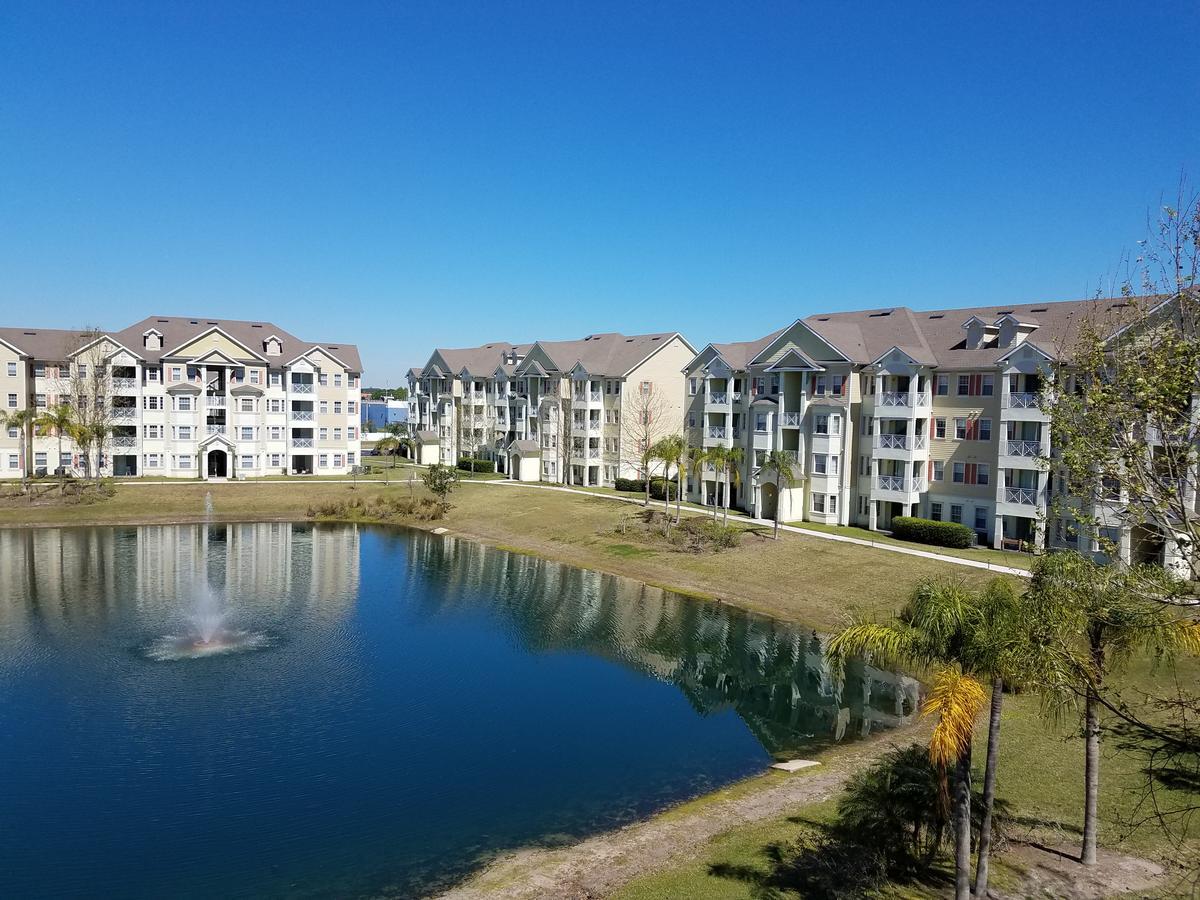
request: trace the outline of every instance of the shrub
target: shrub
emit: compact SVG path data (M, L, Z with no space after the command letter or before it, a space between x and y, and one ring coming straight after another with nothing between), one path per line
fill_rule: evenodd
M472 470L476 473L494 473L496 465L494 460L476 459L473 460L468 457L458 459L457 468L464 471L471 472Z
M674 500L677 493L677 483L673 480L669 481L661 476L655 476L650 479L650 494L652 499L662 501L665 493L669 492L669 499ZM645 494L645 479L617 478L614 483L615 490L621 491Z
M892 521L892 532L895 537L919 543L952 548L969 548L974 542L976 533L969 527L959 523L937 521L913 517L894 517Z

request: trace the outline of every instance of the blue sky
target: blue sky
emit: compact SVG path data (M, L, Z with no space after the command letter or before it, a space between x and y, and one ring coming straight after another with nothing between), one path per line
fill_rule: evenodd
M595 331L681 330L695 343L753 338L812 312L878 305L946 306L1073 298L1090 294L1144 232L1147 213L1186 171L1200 182L1200 83L1194 63L1200 12L1195 3L867 4L569 3L8 3L0 5L0 320L6 325L121 327L149 313L271 319L303 337L359 343L371 383L395 383L434 346L580 336Z

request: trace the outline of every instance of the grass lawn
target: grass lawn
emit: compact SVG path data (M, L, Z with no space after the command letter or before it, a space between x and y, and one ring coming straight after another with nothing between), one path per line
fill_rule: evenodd
M1031 558L1029 554L985 548L958 549L941 547L901 540L885 534L857 526L841 526L803 521L788 521L789 526L815 531L841 535L879 543L938 553L944 555L976 560L1011 567L1027 569L1031 568Z
M497 546L625 576L700 597L735 602L759 612L826 630L840 626L852 610L871 616L891 613L921 575L954 575L979 584L988 577L986 572L798 535L782 534L779 542L771 541L768 528L746 533L739 548L701 555L676 552L645 540L635 527L619 534L619 525L641 507L563 492L498 485L463 484L452 494L453 507L444 520L420 527L441 527ZM347 483L304 479L288 483L254 483L228 484L186 483L136 485L117 483L115 497L88 504L60 505L54 500L29 506L17 499L0 506L0 525L41 524L51 525L194 521L203 520L206 495L211 494L216 518L226 520L304 519L311 505L358 497L366 501L380 495L408 496L407 471L400 482L387 487L373 480L360 482L357 488ZM417 497L426 494L418 482Z

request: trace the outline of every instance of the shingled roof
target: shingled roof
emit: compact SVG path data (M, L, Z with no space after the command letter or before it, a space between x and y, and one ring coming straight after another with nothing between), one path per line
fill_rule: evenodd
M580 363L589 374L600 376L622 376L672 339L680 335L676 332L653 333L629 336L616 332L591 334L582 340L562 341L541 341L537 344L555 364L560 372L568 372Z

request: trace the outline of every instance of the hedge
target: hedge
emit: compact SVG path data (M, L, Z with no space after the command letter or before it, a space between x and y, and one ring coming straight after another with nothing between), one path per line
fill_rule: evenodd
M616 490L645 494L645 479L616 478L614 485ZM651 484L650 493L652 498L660 501L664 499L666 479L660 476L651 477ZM677 484L673 479L669 484L669 499L674 500L677 493Z
M457 463L457 468L461 470L469 472L473 470L476 473L495 473L495 460L460 458Z
M975 540L975 533L969 526L958 523L900 516L892 519L891 531L896 538L931 545L962 549L972 546Z

